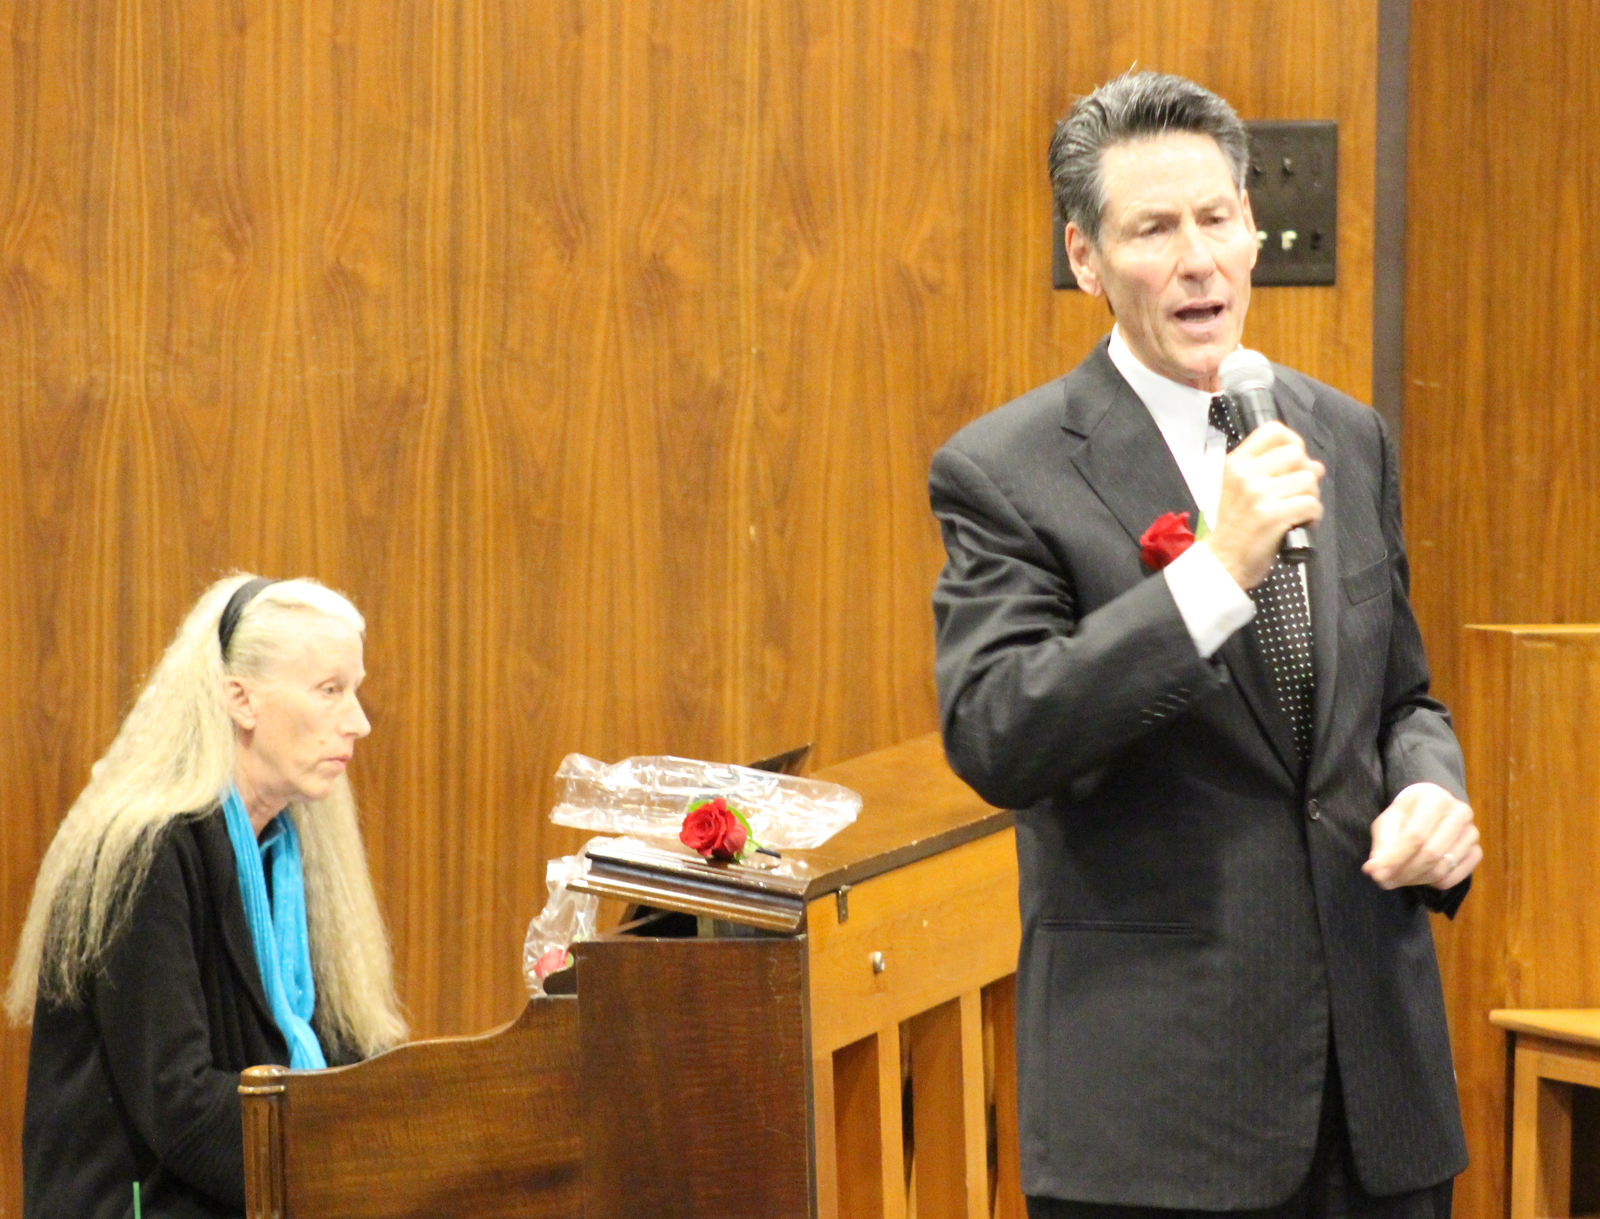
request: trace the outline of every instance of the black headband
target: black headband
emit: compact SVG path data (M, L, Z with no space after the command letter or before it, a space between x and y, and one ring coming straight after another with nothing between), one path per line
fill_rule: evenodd
M222 657L226 660L231 641L247 604L266 587L277 581L264 577L255 577L238 586L229 599L219 619L218 635Z

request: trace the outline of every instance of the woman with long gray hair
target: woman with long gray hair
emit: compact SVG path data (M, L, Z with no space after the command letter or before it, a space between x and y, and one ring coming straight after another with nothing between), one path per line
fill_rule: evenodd
M356 693L363 678L364 620L347 599L311 580L271 581L243 574L214 583L190 612L58 831L41 867L5 999L12 1020L33 1023L23 1141L25 1217L131 1215L135 1183L148 1216L239 1216L245 1207L238 1072L254 1064L322 1067L369 1056L402 1040L407 1032L394 993L387 939L372 888L345 768L369 725Z

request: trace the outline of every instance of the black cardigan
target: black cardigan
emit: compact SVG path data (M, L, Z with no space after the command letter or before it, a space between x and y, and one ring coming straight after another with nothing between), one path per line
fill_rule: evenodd
M121 1219L132 1214L132 1182L141 1181L143 1214L154 1219L242 1216L244 1211L243 1150L238 1073L248 1065L289 1064L288 1048L266 1001L239 890L235 857L219 810L163 828L149 873L82 1006L35 1005L23 1133L24 1219Z

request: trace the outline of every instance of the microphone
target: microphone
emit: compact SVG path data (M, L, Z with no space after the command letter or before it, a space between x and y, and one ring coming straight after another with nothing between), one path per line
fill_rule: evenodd
M1272 393L1275 376L1269 361L1260 353L1240 347L1224 359L1219 370L1223 393L1240 419L1240 435L1248 435L1265 422L1282 420ZM1280 554L1286 561L1303 562L1315 552L1307 525L1296 525L1286 532L1280 543Z

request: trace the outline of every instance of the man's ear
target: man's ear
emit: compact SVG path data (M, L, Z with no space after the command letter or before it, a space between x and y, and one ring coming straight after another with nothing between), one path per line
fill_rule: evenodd
M1241 191L1241 197L1242 217L1252 241L1252 253L1251 268L1253 269L1259 257L1260 243L1257 238L1257 231L1247 191Z
M239 729L246 731L252 731L256 722L256 712L252 690L241 677L230 675L224 678L224 701L229 715Z
M1074 222L1068 221L1064 231L1064 242L1070 266L1078 287L1087 294L1093 296L1103 296L1103 286L1089 259L1094 246Z

